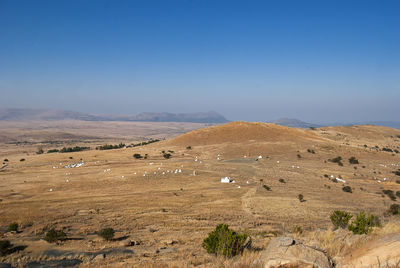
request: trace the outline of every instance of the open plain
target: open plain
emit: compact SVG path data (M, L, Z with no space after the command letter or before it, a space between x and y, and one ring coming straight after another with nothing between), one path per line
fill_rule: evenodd
M101 265L126 266L221 266L225 262L209 254L202 248L202 241L218 223L227 223L235 230L248 232L253 239L253 248L260 250L265 248L271 237L291 233L297 227L308 233L331 228L329 216L335 210L345 210L355 214L361 211L381 216L384 222L391 220L383 214L394 201L381 192L389 189L395 192L400 190L399 177L394 172L400 169L400 130L374 126L332 127L312 129L294 129L273 124L236 122L205 128L204 124L135 123L137 128L126 122L91 123L90 128L79 128L77 122L64 123L61 133L60 126L43 124L20 136L13 135L22 129L2 123L2 141L0 154L3 165L0 171L0 233L21 249L0 259L2 263L16 265L70 266L75 265L94 267ZM94 150L95 146L105 144L131 143L163 137L167 139L147 145L109 150ZM64 230L69 238L56 246L42 240L44 233L53 227ZM66 153L46 153L48 149L90 144L91 150ZM109 227L117 231L113 241L104 241L95 234L98 230ZM11 222L18 222L21 232L11 233L5 231ZM122 245L127 238L137 244L131 248ZM220 183L222 177L230 177L236 183ZM342 158L342 165L328 160L338 157ZM349 157L355 157L360 164L349 164ZM342 191L343 186L351 186L352 193ZM35 154L39 147L44 149L44 154ZM299 201L299 194L304 196L304 202ZM140 154L141 158L134 158L133 154Z

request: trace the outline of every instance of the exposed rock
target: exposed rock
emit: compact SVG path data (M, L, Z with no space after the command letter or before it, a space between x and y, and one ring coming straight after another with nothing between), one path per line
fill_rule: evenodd
M304 244L298 243L291 237L279 237L271 240L266 250L262 253L260 258L265 268L290 267L301 267L330 268L332 267L329 259L324 252L308 246Z
M121 241L120 244L121 246L128 247L133 246L135 245L135 241L128 239Z
M106 255L104 254L99 254L92 260L95 261L100 261L106 258Z

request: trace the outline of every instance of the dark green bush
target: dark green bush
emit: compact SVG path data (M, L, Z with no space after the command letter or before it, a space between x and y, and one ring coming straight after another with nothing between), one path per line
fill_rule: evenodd
M113 228L103 228L105 229L101 229L97 234L99 234L97 235L108 241L112 240L112 239L114 236L115 232Z
M352 190L350 186L345 186L341 189L345 192L352 193Z
M8 240L0 240L0 255L3 256L7 255L9 252L12 246L11 242Z
M304 198L305 197L301 194L298 195L298 200L301 202L305 202Z
M359 164L359 162L354 156L349 158L349 163L352 164Z
M281 178L280 180L279 178L279 182L283 183L287 183L286 182L285 180Z
M2 161L7 162L9 161L9 160L7 158Z
M314 154L315 154L315 151L311 149L307 149L307 152Z
M91 149L89 148L91 147L84 147L77 146L73 147L63 147L59 152L61 153L76 152L87 150Z
M391 190L382 190L382 192L386 195L393 201L397 200L396 199L396 197L393 191Z
M267 191L271 191L271 188L269 186L265 185L263 185L263 188L267 190Z
M65 240L66 238L66 234L65 232L61 230L57 230L53 228L54 229L49 230L46 234L44 238L44 240L48 242L48 243L52 243Z
M9 223L8 230L9 232L13 231L17 232L18 230L18 223L14 222L10 224Z
M352 217L353 216L349 213L344 211L336 210L330 215L330 219L333 225L335 230L339 228L345 229L346 228L347 228L349 222Z
M132 156L136 159L141 159L142 158L141 154L136 153Z
M48 153L55 153L60 151L57 149L51 149L46 152Z
M22 162L26 160L23 158L19 160Z
M396 191L396 196L400 198L400 191Z
M232 257L243 252L245 245L246 240L248 237L247 233L240 234L228 228L230 227L226 224L219 224L214 231L208 234L208 238L204 239L202 246L210 254L220 255L227 257Z
M334 163L336 163L340 166L343 166L343 163L341 162L342 158L343 157L339 156L338 157L330 159L327 160Z
M96 150L104 150L119 149L125 147L125 144L121 143L117 145L113 145L105 144L101 146L96 147Z
M394 174L398 176L400 176L400 169L397 171L393 171Z
M300 154L297 154L297 158L301 159L302 158Z
M166 159L169 159L172 155L169 153L163 153L163 157Z
M192 146L187 146L186 148L187 150L191 150L192 148Z
M365 213L364 212L360 212L356 217L356 218L347 228L355 234L367 234L371 232L372 231L372 227L380 227L381 225L379 217L376 216L372 214L367 217Z
M391 215L397 215L399 214L400 206L399 204L392 204L389 209L388 212Z
M389 148L382 148L382 151L391 152L393 152L393 150Z

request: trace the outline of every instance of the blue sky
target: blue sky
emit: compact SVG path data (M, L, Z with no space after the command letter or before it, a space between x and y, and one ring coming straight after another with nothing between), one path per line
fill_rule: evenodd
M143 112L192 112L214 110L221 113L231 120L265 121L287 116L313 122L341 122L375 120L400 120L400 1L352 1L348 0L288 1L218 1L197 0L129 1L65 1L61 0L37 1L0 0L0 107L69 109L89 113L129 114Z

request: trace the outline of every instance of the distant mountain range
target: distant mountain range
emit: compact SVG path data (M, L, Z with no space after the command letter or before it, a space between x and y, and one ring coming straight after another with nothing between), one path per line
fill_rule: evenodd
M63 120L101 121L128 121L151 122L181 122L204 123L224 123L229 122L225 117L213 111L208 112L190 113L142 113L134 115L100 115L83 113L71 111L44 109L0 109L0 121L40 121Z

